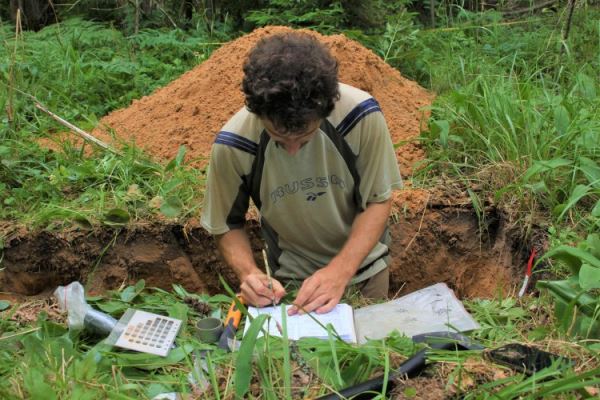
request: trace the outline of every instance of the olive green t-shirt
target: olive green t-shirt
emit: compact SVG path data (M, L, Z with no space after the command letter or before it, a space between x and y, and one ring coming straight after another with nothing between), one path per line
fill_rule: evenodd
M384 201L390 198L393 190L402 187L402 182L388 129L378 104L368 93L344 84L340 84L340 98L331 114L312 138L293 156L269 138L259 117L244 108L232 117L218 135L212 149L202 215L202 225L213 235L223 234L232 229L243 228L250 197L260 212L262 232L268 246L269 262L275 277L285 280L303 280L328 263L342 248L350 234L354 218L371 203ZM352 283L367 279L387 267L389 234L387 230L362 263Z

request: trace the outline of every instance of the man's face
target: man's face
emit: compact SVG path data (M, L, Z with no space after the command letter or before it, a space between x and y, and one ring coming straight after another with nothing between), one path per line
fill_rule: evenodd
M317 132L322 121L318 119L309 123L304 131L292 134L283 134L278 131L270 120L263 118L262 121L265 127L266 132L270 137L276 143L282 147L292 156L296 154L300 149L300 148L311 140Z

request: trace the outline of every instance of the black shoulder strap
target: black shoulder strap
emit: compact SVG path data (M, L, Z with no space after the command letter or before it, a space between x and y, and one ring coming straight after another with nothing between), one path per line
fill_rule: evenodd
M257 208L260 210L262 203L260 196L261 181L265 162L265 151L270 139L270 137L264 129L261 134L256 153L250 172L244 178L249 194Z
M332 124L326 119L324 119L320 127L323 132L327 135L343 158L354 180L354 186L353 199L357 207L362 211L362 197L360 193L360 183L361 179L356 166L358 157L354 153L344 138Z
M260 188L264 162L265 149L270 139L264 130L260 136L259 143L257 144L233 133L225 132L221 132L217 138L216 143L227 145L248 153L254 156L253 164L248 174L241 176L242 181L239 187L237 195L227 216L226 222L230 229L243 227L245 223L245 217L249 204L249 198L252 198L256 206L260 209L261 205L260 192Z

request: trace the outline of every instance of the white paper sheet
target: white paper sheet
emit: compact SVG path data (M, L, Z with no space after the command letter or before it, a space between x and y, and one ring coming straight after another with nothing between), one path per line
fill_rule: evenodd
M325 327L330 323L337 333L344 341L356 343L356 336L354 328L353 311L349 305L345 304L338 304L333 310L325 314L310 313L310 315L301 315L287 316L287 310L293 306L289 305L285 306L288 338L293 340L297 340L303 337L314 337L322 339L328 339L328 332L314 320L311 316L318 320ZM266 307L262 308L248 307L249 314L254 318L262 314L270 315L271 318L265 320L264 329L269 331L269 335L281 337L277 325L283 326L281 307ZM250 325L250 319L246 318L244 334L245 335Z
M389 302L365 307L355 310L354 314L358 343L364 343L369 339L381 339L389 335L392 331L397 330L409 337L419 334L434 332L462 332L480 328L477 323L464 308L461 302L457 299L452 290L443 283L438 283Z

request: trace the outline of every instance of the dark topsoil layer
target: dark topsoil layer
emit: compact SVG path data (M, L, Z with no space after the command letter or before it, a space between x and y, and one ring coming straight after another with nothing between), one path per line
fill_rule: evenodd
M48 293L56 287L76 280L86 282L89 293L96 293L134 283L140 279L145 279L146 285L169 289L174 282L180 284L190 291L214 293L224 292L219 279L219 274L235 288L239 283L235 275L219 258L213 239L200 227L185 228L179 225L149 224L120 228L103 228L92 231L76 230L58 232L14 233L6 237L3 262L4 270L0 272L0 291L29 296ZM446 282L461 298L490 297L513 290L525 257L519 246L519 241L513 237L496 211L489 209L485 225L481 226L473 210L464 206L449 206L430 202L427 208L416 212L406 211L390 224L393 239L390 295L395 297L440 282ZM248 228L257 264L262 265L260 234L256 222L250 220Z

